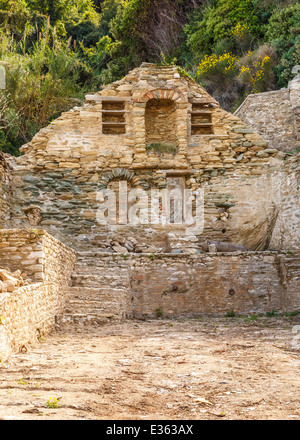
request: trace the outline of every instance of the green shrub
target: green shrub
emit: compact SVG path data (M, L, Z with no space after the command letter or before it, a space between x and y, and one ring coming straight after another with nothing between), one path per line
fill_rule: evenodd
M232 317L236 317L237 315L235 311L233 310L228 310L230 311L226 312L225 317L227 318Z
M277 310L273 310L269 312L266 312L266 316L269 317L276 317L280 316Z
M160 307L155 310L155 314L157 318L163 317L163 309Z

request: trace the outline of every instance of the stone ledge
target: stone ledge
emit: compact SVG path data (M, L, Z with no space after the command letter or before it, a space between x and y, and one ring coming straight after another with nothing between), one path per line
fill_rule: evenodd
M181 253L143 253L139 253L129 252L125 254L127 258L146 257L155 256L155 258L160 258L171 257L175 258L188 257L197 258L228 256L268 256L285 255L289 255L289 252L278 251L274 250L270 251L252 251L228 252L224 252L208 253L202 252L198 254L193 254L181 252ZM125 253L109 252L104 252L90 251L86 252L78 251L76 253L77 257L97 257L123 257Z

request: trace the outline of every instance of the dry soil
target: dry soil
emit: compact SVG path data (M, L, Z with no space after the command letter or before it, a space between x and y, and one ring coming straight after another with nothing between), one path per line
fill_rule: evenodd
M133 321L96 327L63 328L32 346L11 356L7 362L0 367L0 420L169 420L266 419L295 420L300 419L300 325L300 315L293 317L250 317L218 318L194 320L173 320Z

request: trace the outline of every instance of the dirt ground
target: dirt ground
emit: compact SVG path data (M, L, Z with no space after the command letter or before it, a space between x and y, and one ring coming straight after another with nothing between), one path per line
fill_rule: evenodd
M35 345L29 347L27 352L14 354L0 369L0 419L5 420L170 420L265 419L300 420L300 342L298 338L300 331L300 315L293 317L261 317L256 320L244 317L185 320L130 321L119 324L109 324L104 326L62 329Z

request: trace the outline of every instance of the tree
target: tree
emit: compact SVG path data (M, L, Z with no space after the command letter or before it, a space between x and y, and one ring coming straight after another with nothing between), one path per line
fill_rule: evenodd
M197 11L196 20L191 20L191 24L186 27L185 30L187 37L187 45L194 55L196 59L200 60L205 55L213 53L216 45L221 41L228 40L228 45L234 43L234 30L239 26L247 26L248 32L253 35L260 36L259 18L253 0L219 0L202 9L200 13Z
M274 46L279 57L279 62L275 69L278 79L278 86L285 86L292 77L291 71L294 65L300 64L300 4L295 4L275 11L271 16L269 21L265 28L265 39L271 43Z

